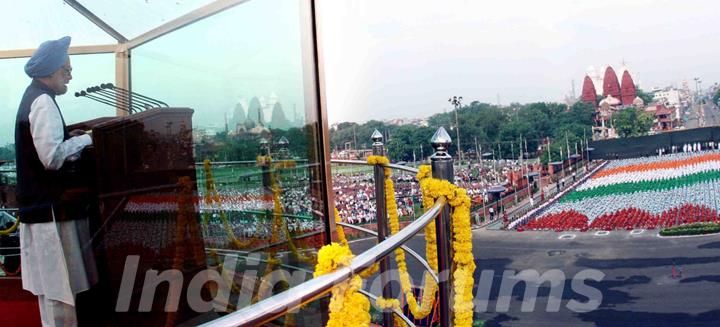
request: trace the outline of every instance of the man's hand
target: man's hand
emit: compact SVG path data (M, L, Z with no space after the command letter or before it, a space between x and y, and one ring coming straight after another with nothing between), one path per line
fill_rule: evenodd
M85 134L87 133L83 130L77 129L70 131L69 134L71 137L80 136Z

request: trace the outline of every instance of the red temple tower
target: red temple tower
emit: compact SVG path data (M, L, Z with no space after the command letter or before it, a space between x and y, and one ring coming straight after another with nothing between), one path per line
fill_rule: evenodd
M583 82L583 86L581 96L581 101L593 104L594 106L597 102L597 93L593 82L591 78L586 75Z
M637 94L634 82L629 72L630 71L625 70L622 76L621 83L621 101L623 105L633 105L633 102L637 95Z
M617 99L620 99L621 93L620 89L620 85L618 81L616 73L612 67L608 66L605 72L603 82L603 97L607 97L609 95Z

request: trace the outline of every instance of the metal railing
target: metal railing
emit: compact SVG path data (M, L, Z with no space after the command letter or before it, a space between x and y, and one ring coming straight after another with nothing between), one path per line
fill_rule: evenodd
M442 279L430 267L427 261L414 251L403 244L424 229L431 221L435 219L438 259L438 272L447 272L451 267L451 242L450 209L443 197L439 198L434 205L421 216L392 236L387 225L387 215L385 203L384 186L385 175L384 171L386 167L413 173L417 173L417 169L401 165L388 164L374 166L374 172L377 232L361 227L341 222L337 224L378 236L378 244L355 257L350 264L331 273L317 277L287 290L230 314L202 325L210 327L233 326L255 326L267 323L282 316L288 312L330 293L334 286L347 281L355 275L369 268L375 263L379 263L379 272L383 287L382 294L383 298L391 298L393 293L389 279L389 255L400 247L422 264L439 286L439 312L441 325L450 327L452 320L450 306L451 284L452 275ZM453 171L453 161L447 150L451 144L451 138L441 126L432 138L431 143L436 152L431 157L433 177L452 181ZM407 325L414 326L413 322L398 310L383 312L383 326L393 326L393 314L399 316ZM382 134L375 130L373 137L373 155L384 155L384 148L382 142ZM368 165L366 161L346 160L331 160L337 164ZM377 296L360 289L360 293L375 301Z
M271 321L304 304L312 301L330 292L334 286L347 280L365 270L386 257L402 244L423 229L431 220L436 218L445 204L444 199L440 199L432 208L419 218L395 234L364 252L356 256L348 267L344 267L325 275L317 277L276 295L258 302L255 304L203 325L215 327L228 326L258 326Z

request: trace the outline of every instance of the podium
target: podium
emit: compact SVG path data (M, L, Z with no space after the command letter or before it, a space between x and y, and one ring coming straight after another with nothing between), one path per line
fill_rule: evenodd
M92 240L100 281L90 292L78 296L78 317L81 324L113 326L166 326L178 324L197 315L189 306L187 299L187 287L193 277L206 268L203 238L200 230L197 190L192 137L192 108L155 108L128 116L100 118L68 126L68 130L79 129L92 130L93 146L86 148L77 166L90 189L94 209L90 219ZM166 313L166 304L172 309L177 302L177 310ZM171 281L155 277L171 276ZM203 289L203 298L208 299L207 291ZM178 292L178 284L183 285Z

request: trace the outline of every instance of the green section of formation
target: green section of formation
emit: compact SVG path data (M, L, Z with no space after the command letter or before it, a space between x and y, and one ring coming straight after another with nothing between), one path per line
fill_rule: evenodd
M707 171L675 178L656 181L647 181L613 184L580 191L576 191L572 192L560 199L560 203L578 201L590 198L610 195L629 194L639 192L656 191L660 191L673 189L705 182L720 179L720 171Z
M693 223L695 224L683 225L664 229L660 231L660 235L665 236L672 236L695 235L700 235L707 234L720 233L720 225L717 223Z

